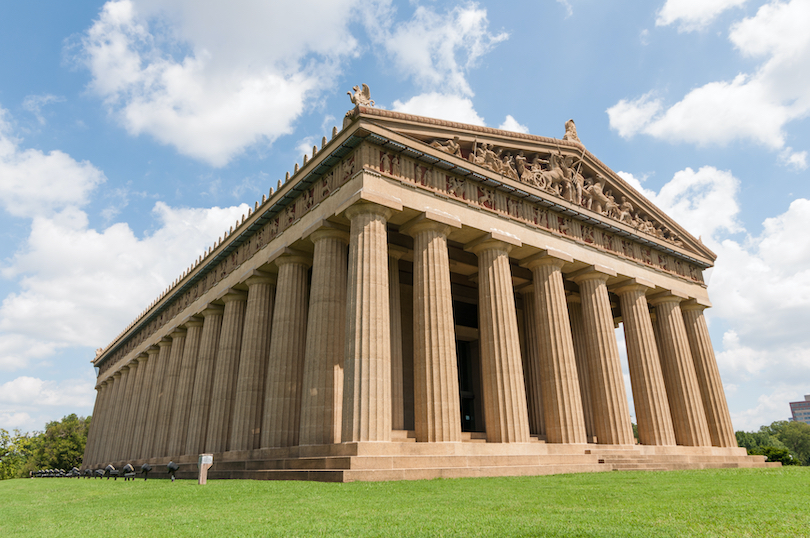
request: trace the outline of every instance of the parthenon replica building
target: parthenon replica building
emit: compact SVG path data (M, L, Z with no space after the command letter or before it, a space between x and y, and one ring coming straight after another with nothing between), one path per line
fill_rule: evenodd
M702 273L714 263L715 255L584 148L570 120L562 140L432 119L374 108L365 87L351 96L355 106L336 130L212 246L107 347L96 352L97 396L83 466L179 463L178 476L195 477L198 454L215 454L209 478L297 479L339 481L540 474L615 470L764 466L764 457L750 457L737 445L703 312L710 304ZM623 326L638 435L635 439L615 331Z

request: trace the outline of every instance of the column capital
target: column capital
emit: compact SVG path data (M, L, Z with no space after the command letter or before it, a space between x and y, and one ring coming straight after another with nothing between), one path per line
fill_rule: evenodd
M171 346L172 342L171 338L169 337L164 336L157 344L160 348L164 347Z
M397 245L388 244L388 253L389 257L398 260L404 257L408 253L408 249Z
M209 303L200 313L204 318L213 315L222 315L224 310L224 306Z
M446 236L450 233L451 228L461 229L460 219L448 213L435 210L428 210L400 226L399 232L406 235L412 236L426 230L434 230Z
M553 249L547 249L541 251L538 253L523 259L519 265L526 268L531 269L541 266L548 265L553 265L561 268L567 263L572 263L573 259L571 256L564 252Z
M313 243L322 237L311 237L317 232L321 232L329 230L333 230L335 232L344 232L347 244L348 244L348 230L346 226L334 223L324 218L320 218L311 225L303 232L302 237L308 237ZM326 234L324 235L328 237L330 235ZM339 237L339 233L335 235Z
M522 242L518 238L502 232L493 230L488 233L464 245L464 250L472 253L476 255L482 251L495 249L510 252L512 248L522 246Z
M186 329L193 327L199 327L203 325L204 320L200 316L196 315L187 319L181 326Z
M218 298L225 303L241 301L247 301L247 294L246 292L230 288L232 289L225 290L227 291Z
M566 299L567 303L572 304L581 304L582 300L580 294L566 291Z
M184 328L180 327L176 327L169 335L170 338L174 339L182 337L185 337L187 330Z
M276 274L258 270L253 270L248 273L244 282L249 287L259 284L269 284L274 285L277 281L277 276Z
M682 310L698 310L703 311L703 310L712 306L708 299L691 298L683 301L680 306Z
M659 304L671 302L680 303L686 299L688 299L688 295L682 293L677 291L669 290L664 292L654 295L648 298L648 303L654 306Z
M393 197L366 189L360 189L347 199L338 209L334 215L344 214L347 219L352 220L356 214L369 213L382 215L387 221L394 211L402 211L403 208L401 200Z
M304 252L291 249L286 249L286 251L273 261L277 267L288 264L294 264L303 265L309 268L312 264L311 256Z
M586 280L590 280L594 279L606 282L608 278L617 276L616 271L611 268L601 265L595 264L576 271L574 273L567 275L568 279L578 283Z
M158 345L153 345L148 348L147 347L146 353L149 355L156 355L158 354L160 349Z
M622 295L629 292L638 291L646 292L647 290L655 288L655 284L644 279L638 278L629 278L631 279L624 280L612 286L609 286L609 290L621 296Z

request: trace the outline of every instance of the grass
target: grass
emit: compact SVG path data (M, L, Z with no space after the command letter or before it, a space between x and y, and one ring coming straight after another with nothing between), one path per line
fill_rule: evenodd
M622 472L518 478L462 479L403 482L334 484L254 481L211 481L204 487L193 481L143 480L132 482L78 479L19 479L0 482L0 536L216 536L221 537L262 536L372 537L381 536L499 536L598 537L810 536L810 468L794 468L657 472Z

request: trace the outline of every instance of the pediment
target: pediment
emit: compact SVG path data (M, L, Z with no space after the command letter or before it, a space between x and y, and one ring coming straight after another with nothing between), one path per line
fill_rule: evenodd
M675 254L703 268L710 267L716 258L715 254L587 150L577 137L575 130L558 139L433 119L367 107L357 107L347 115L347 120L360 119L367 129L375 131L374 127L400 135L396 141L453 166L449 171L483 179L483 183L496 178L503 188L528 192L532 199L585 222L593 223L656 249Z

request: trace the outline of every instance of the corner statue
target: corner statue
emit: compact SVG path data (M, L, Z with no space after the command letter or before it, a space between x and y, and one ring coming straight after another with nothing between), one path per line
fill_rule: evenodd
M569 120L565 122L565 133L562 140L581 142L577 134L576 127L573 119L569 119Z
M352 103L356 105L367 106L374 106L375 102L370 99L370 90L368 84L362 83L362 91L360 91L358 86L353 86L354 94L351 92L346 92L350 97Z

